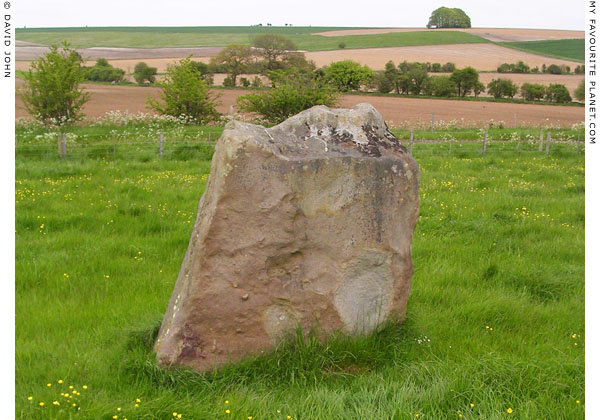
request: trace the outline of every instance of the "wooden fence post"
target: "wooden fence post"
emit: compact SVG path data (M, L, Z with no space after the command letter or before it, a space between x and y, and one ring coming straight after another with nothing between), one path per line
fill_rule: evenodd
M552 133L548 132L547 137L546 149L546 153L547 157L549 155L551 139L551 134Z
M414 130L412 130L411 129L410 134L409 151L411 155L413 150L414 136Z
M544 133L543 127L540 131L539 149L538 150L540 153L543 149Z
M432 115L431 129L432 131L434 130L435 120L435 112L433 112Z
M59 153L61 158L64 159L66 156L66 133L61 133L60 140Z
M516 150L518 154L520 151L521 135L519 132L517 139L517 145Z
M482 155L485 155L486 153L487 144L488 136L488 131L486 130L484 134L483 143Z
M161 130L159 138L159 148L160 158L164 157L163 156L164 145L163 144L164 140L163 137L163 133Z

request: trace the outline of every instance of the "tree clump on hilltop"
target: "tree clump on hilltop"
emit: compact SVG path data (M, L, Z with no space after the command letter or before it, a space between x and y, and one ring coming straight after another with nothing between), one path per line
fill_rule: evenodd
M454 8L440 7L432 12L431 16L427 25L427 28L471 28L471 21L467 14L462 9Z

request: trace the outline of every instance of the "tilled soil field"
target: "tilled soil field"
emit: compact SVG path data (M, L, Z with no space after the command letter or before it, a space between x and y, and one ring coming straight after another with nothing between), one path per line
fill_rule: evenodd
M347 108L363 102L368 102L375 106L387 121L397 126L405 123L430 122L434 113L435 120L448 122L462 119L466 122L482 124L492 119L496 121L504 121L507 126L512 126L516 115L518 124L531 125L544 125L548 124L564 126L582 122L584 118L584 107L578 107L481 102L446 100L367 96L369 95L343 95L338 106ZM150 112L146 106L147 97L159 98L161 88L151 87L121 86L86 84L85 89L91 93L91 98L83 110L89 116L103 116L107 111L119 110L131 113ZM227 113L237 97L249 92L245 90L212 90L216 94L221 94L221 104L217 109L222 113ZM18 95L16 101L16 117L29 117ZM18 80L17 86L22 85L22 81Z
M471 28L467 29L457 28L444 28L443 31L460 31L465 32L482 37L494 42L514 42L563 39L582 39L586 36L584 31L566 30L530 29L498 28ZM361 35L378 34L396 32L403 32L426 31L431 30L426 28L378 28L376 29L362 29L331 31L317 33L314 35L320 35L328 37L356 35Z
M569 65L573 69L581 63L540 56L492 44L457 44L453 45L419 46L402 47L356 49L310 52L306 53L307 58L314 60L317 66L325 66L332 62L350 59L377 70L385 68L385 63L391 60L396 64L405 60L409 62L423 62L440 63L453 62L458 67L472 66L478 70L493 71L502 63L515 63L521 60L532 68L537 66L541 68L543 64Z

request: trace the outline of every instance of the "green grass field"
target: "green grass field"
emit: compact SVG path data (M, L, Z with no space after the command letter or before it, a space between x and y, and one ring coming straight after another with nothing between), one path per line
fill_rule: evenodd
M16 155L16 419L173 419L176 412L184 419L345 419L575 419L584 417L584 156L581 150L566 144L554 145L549 157L537 152L536 142L524 143L517 153L515 142L492 142L482 157L479 144L416 144L413 153L421 168L420 215L413 242L414 278L405 324L389 324L372 336L360 339L334 338L325 346L310 338L288 342L274 354L204 375L183 371L164 371L155 365L151 346L187 247L198 204L208 177L212 147L203 143L182 147L165 146L165 159L158 159L156 147L136 146L111 158L110 148L98 145L96 152L77 159L75 152L62 162L52 153L28 158ZM45 144L44 136L28 142Z
M511 42L497 43L500 45L535 54L543 55L549 57L568 60L579 61L583 62L585 53L585 39L565 39L563 40L529 41L527 42Z
M81 48L98 46L113 47L133 47L140 48L226 46L230 44L251 44L254 37L264 33L276 33L284 35L294 41L300 50L313 51L339 49L339 43L345 43L347 48L366 48L471 43L483 43L490 42L483 38L463 32L447 31L430 31L327 37L310 33L345 28L279 27L232 27L231 31L225 32L229 27L201 27L195 28L78 28L28 29L18 29L15 37L19 40L49 45L59 44L65 39L74 47Z

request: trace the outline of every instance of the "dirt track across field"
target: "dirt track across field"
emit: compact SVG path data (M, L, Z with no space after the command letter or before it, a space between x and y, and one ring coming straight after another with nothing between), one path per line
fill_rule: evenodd
M457 28L443 28L444 31L459 31L468 33L482 37L494 42L515 42L545 40L570 39L581 39L585 37L585 31L563 30L533 29L493 28L471 28L467 29ZM355 35L362 35L379 34L395 32L404 32L429 31L432 29L422 28L378 28L374 29L362 29L331 31L316 33L314 34L329 37Z
M396 126L404 123L429 122L434 112L436 121L449 121L463 119L467 122L486 122L492 119L496 121L504 120L507 126L512 126L516 112L518 124L537 125L553 124L563 126L584 121L584 108L559 106L481 102L389 97L381 97L362 95L343 95L338 106L347 108L363 102L368 102L374 105L388 122ZM161 90L155 87L119 86L88 84L84 86L91 95L91 99L83 109L88 116L103 116L107 111L117 110L126 111L130 113L149 112L146 106L146 97L158 98ZM231 105L235 105L235 98L249 92L244 90L214 90L213 92L221 94L221 104L217 109L222 113L227 113ZM16 97L16 117L29 117L23 107L21 99ZM18 80L17 86L22 85L22 81Z

